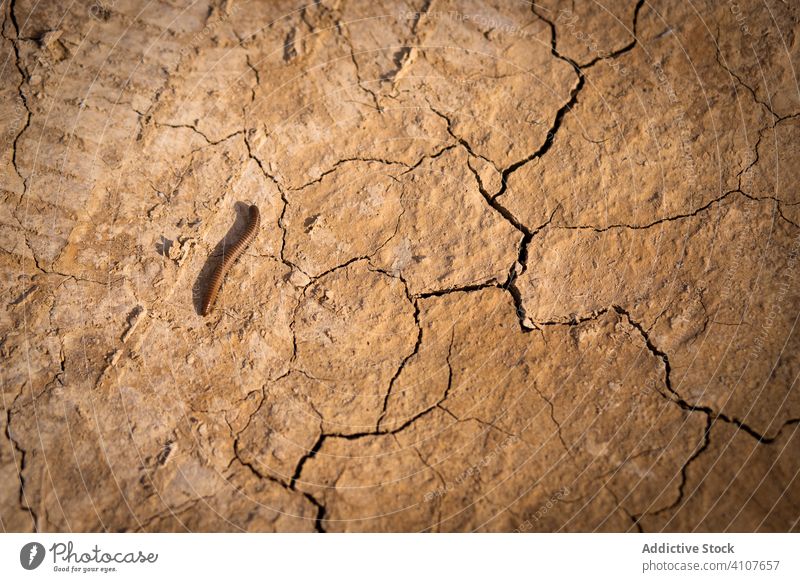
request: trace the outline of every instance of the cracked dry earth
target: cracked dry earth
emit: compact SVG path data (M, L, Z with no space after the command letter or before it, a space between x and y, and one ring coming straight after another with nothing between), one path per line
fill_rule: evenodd
M2 211L0 215L2 396L0 424L0 518L5 531L785 531L800 530L799 338L800 200L798 181L800 6L776 0L666 2L445 0L291 2L155 0L59 3L13 0L2 3ZM263 224L255 242L229 273L214 312L199 316L200 297L223 249L245 230L248 203L260 206Z

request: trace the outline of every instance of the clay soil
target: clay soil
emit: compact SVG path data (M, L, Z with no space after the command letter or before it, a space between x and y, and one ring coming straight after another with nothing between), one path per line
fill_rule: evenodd
M315 5L287 0L100 0L85 2L5 0L0 48L0 302L0 523L5 531L790 531L800 530L800 139L800 4L778 0L692 1L325 0ZM258 236L230 271L211 314L199 315L211 271L246 228L251 203L261 210Z

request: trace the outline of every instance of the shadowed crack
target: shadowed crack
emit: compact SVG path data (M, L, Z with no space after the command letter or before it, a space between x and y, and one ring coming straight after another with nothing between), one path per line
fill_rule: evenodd
M15 0L11 0L9 4L8 15L14 29L15 39L5 37L5 19L3 25L3 35L12 45L15 57L15 64L20 76L20 82L17 88L17 92L25 110L25 121L22 127L16 134L12 143L12 165L16 173L22 181L23 185L23 192L20 201L24 198L27 191L27 180L19 170L17 158L18 146L19 141L24 132L29 128L32 115L28 102L23 90L26 77L23 67L18 44L20 37L20 31L15 12Z
M561 127L564 117L577 103L578 96L585 83L585 76L580 67L571 59L560 54L556 48L556 29L553 23L538 15L532 7L535 14L549 25L551 32L551 54L558 59L563 61L572 66L577 76L577 81L571 90L568 101L557 111L552 125L543 143L536 151L512 164L503 170L501 174L501 187L495 198L502 196L507 190L508 177L520 168L536 158L540 158L548 152L552 145L556 135Z
M317 512L314 523L315 530L319 533L325 533L323 522L326 512L324 505L319 502L314 496L306 492L298 491L295 487L295 478L293 477L291 483L288 485L279 479L262 473L251 463L242 459L238 450L238 438L234 443L234 459L231 460L237 462L251 471L253 475L262 480L268 480L291 492L300 494L316 508ZM321 446L321 441L316 447Z
M702 443L687 460L681 468L681 479L678 487L679 491L678 495L675 501L671 504L654 512L646 512L642 514L634 516L637 524L641 519L647 515L658 515L672 510L677 508L683 503L685 496L685 489L688 477L687 473L690 466L702 453L708 449L710 442L710 433L714 422L714 418L708 414Z
M534 322L537 327L556 326L576 326L588 321L597 319L603 315L612 311L620 315L633 327L637 330L643 339L648 350L655 356L662 360L665 369L664 384L667 389L668 394L656 389L661 396L674 403L687 412L701 412L713 420L718 420L735 425L741 430L762 444L768 445L773 443L779 438L783 430L789 426L800 423L800 418L789 419L783 423L774 436L768 437L760 433L741 420L713 410L711 407L689 403L673 388L671 376L671 366L668 355L657 347L652 341L647 331L642 325L632 318L627 310L617 305L612 305L611 307L600 309L582 317L573 316L570 320L561 321Z
M530 385L543 401L544 400L548 406L550 414L550 418L557 428L556 433L561 444L569 456L573 456L572 449L565 441L562 434L562 428L555 416L555 407L551 399L548 398L545 394L540 391L534 381Z
M325 434L320 434L317 440L310 450L299 461L294 473L291 478L288 488L293 491L296 491L300 493L317 508L317 515L315 521L315 530L320 533L325 533L323 522L326 514L326 507L310 493L297 490L297 484L305 464L308 459L315 457L321 448L325 438Z
M570 93L569 99L557 112L552 125L546 136L545 140L539 148L531 154L512 164L503 170L500 190L494 197L502 196L506 192L508 179L511 174L534 159L540 158L549 151L566 115L577 103L578 96L585 84L585 77L583 69L592 66L601 60L615 58L633 49L637 44L636 33L640 9L644 5L644 0L638 0L634 10L632 27L634 39L626 46L607 55L598 56L585 65L580 65L570 58L560 53L557 47L557 30L555 23L541 15L537 10L535 4L531 4L531 12L549 26L551 33L551 41L550 45L551 53L554 57L572 66L578 78Z
M242 458L239 448L240 436L249 426L253 419L259 412L263 406L266 400L265 388L262 388L262 398L255 410L249 414L247 422L238 432L234 432L229 423L228 425L234 435L233 446L233 451L234 455L227 467L229 468L235 462L248 469L255 476L259 479L265 479L272 482L289 491L300 494L316 508L317 512L314 524L315 530L320 533L325 533L322 521L323 521L326 511L325 507L315 498L310 493L299 491L295 488L295 477L293 476L288 484L278 478L263 473L259 470L250 462ZM315 447L321 446L321 441ZM287 372L284 376L289 374L291 372Z
M391 166L398 166L406 168L401 175L408 173L418 167L427 159L433 159L437 158L455 146L449 145L432 154L421 156L417 161L410 165L400 161L394 161L380 158L362 157L354 157L342 158L338 160L328 169L322 172L318 177L295 188L290 188L294 192L298 192L314 184L320 183L326 176L335 172L343 164L354 162L370 162L379 163Z
M211 139L194 125L184 124L173 124L160 122L154 119L153 122L156 127L166 127L174 129L187 129L192 131L203 139L210 146L218 145L237 135L244 134L245 130L238 130L216 141Z
M639 521L641 517L630 513L621 503L617 495L609 485L607 480L603 485L603 489L609 493L614 501L618 509L624 513L638 533L644 533L644 529ZM626 530L630 532L630 529Z
M96 280L56 270L52 268L47 268L41 264L28 237L26 235L24 239L27 248L31 255L36 269L46 275L57 275L65 278L56 286L56 289L68 280L72 280L78 282L90 283L105 286L109 286L124 279L124 277L119 277L111 280L109 272L109 278L105 281ZM55 264L59 261L57 257L51 264Z
M246 118L246 112L247 108L255 102L256 96L256 88L260 86L260 74L257 68L251 62L249 54L245 54L245 60L248 67L253 73L256 81L255 86L251 87L251 97L250 104L243 106L243 113Z
M516 261L511 265L506 282L500 284L496 281L439 291L430 292L422 296L432 296L441 295L452 292L464 292L475 291L491 287L498 287L508 290L512 298L519 321L522 332L529 332L532 328L528 323L522 299L521 293L515 284L516 278L527 270L528 246L535 235L552 221L558 207L554 210L546 223L534 229L530 228L519 220L516 216L498 200L499 195L505 190L505 180L499 193L493 196L486 190L478 172L468 161L468 167L476 181L479 191L487 204L522 234ZM470 155L484 160L493 165L491 161L475 153L467 141L455 135L452 130L452 123L449 117L429 105L431 110L446 121L448 132Z
M23 473L27 465L27 452L20 446L19 442L12 437L11 430L12 413L11 411L13 404L7 408L7 412L5 436L19 454L18 479L19 477L19 493L18 500L20 509L29 513L31 517L34 533L39 531L38 523L39 523L38 517L35 511L31 506L27 498L25 490L25 480Z
M605 60L612 60L632 50L637 44L637 30L639 13L644 4L644 0L638 0L634 8L634 12L632 22L632 30L633 40L621 48L604 55L599 54L585 64L579 64L580 68L585 69L590 68L599 62ZM547 20L536 12L534 4L532 11L543 20Z
M18 500L20 509L29 513L31 517L34 532L39 532L39 517L35 510L31 506L26 493L26 484L23 473L27 466L27 452L13 436L11 431L12 417L12 412L17 402L22 396L24 390L24 386L6 408L6 421L5 436L12 445L13 449L20 454L18 470L19 486L19 493ZM57 383L63 385L63 379L65 372L65 360L62 343L59 357L60 357L59 367L60 371L55 374L52 379L46 382L39 395L40 396L46 392ZM13 455L16 466L16 455ZM33 400L39 396L33 395ZM3 402L5 406L5 397L3 397Z
M469 285L458 286L419 293L416 297L421 298L439 297L454 293L466 293L484 290L490 288L496 288L501 287L499 283L494 278L484 283Z
M430 110L439 117L445 121L448 134L472 156L480 159L491 165L496 171L501 172L495 165L493 161L480 154L476 153L471 146L468 141L456 134L453 129L453 124L450 117L433 106L429 99L425 97L427 103ZM477 173L472 166L468 164L471 170L478 178L479 183L482 187L483 185Z
M782 207L785 204L794 205L776 196L763 196L757 197L745 192L742 184L744 176L747 172L756 166L760 160L760 146L766 131L771 130L775 131L778 126L783 122L789 119L793 119L797 115L790 115L782 118L778 118L772 125L762 128L759 132L754 148L755 155L753 160L744 168L737 173L737 188L741 194L755 201L771 200L776 203L778 215L786 222L790 224L796 228L800 228L800 225L795 223L784 215Z
M480 192L487 204L522 234L517 260L510 268L507 280L501 287L509 291L519 319L521 332L526 333L535 328L526 315L521 294L515 283L516 278L527 269L528 247L535 234L551 222L555 213L555 209L546 223L534 229L525 224L498 200L507 190L509 176L521 167L533 160L542 156L549 150L567 112L571 110L577 101L578 95L584 85L585 77L579 66L572 60L559 54L556 48L556 30L554 24L533 12L549 25L551 30L551 52L554 57L571 65L576 73L577 81L571 90L568 101L557 111L552 125L544 141L536 151L501 171L501 185L499 191L493 195L487 192L477 171L468 162L468 166L475 178ZM468 142L454 133L451 120L446 114L437 110L428 102L430 109L437 115L446 121L448 133L472 156L492 163L484 157L476 154ZM491 284L486 284L463 290L470 291L491 286ZM637 9L634 15L639 15Z
M308 276L302 268L285 258L285 251L287 232L286 226L284 220L289 204L285 191L275 176L268 172L261 160L253 151L246 131L244 134L244 142L247 149L249 158L253 160L259 167L263 175L275 185L279 193L283 205L277 221L277 225L281 230L281 246L279 252L279 258L284 265L293 270L296 270Z
M772 109L769 104L759 99L755 90L742 79L737 73L730 69L724 61L724 57L722 56L718 40L720 37L719 23L717 23L717 34L714 40L715 49L715 58L718 65L722 68L734 79L751 94L753 101L761 106L771 115L777 120L782 119ZM734 83L734 91L736 90Z
M417 447L413 446L410 448L417 456L422 464L434 474L442 487L446 487L447 482L439 471L425 459ZM436 501L437 505L436 509L437 515L436 521L422 531L437 531L442 522L442 502L441 498L437 498ZM395 435L394 437L397 445L402 448L402 445Z
M448 368L448 384L439 400L434 404L406 420L401 424L391 429L381 429L379 419L377 428L373 431L349 434L329 433L321 433L316 442L307 453L300 458L291 480L291 488L295 489L300 479L304 466L309 459L316 457L325 441L329 438L335 438L347 440L356 440L367 437L392 435L396 435L424 416L436 409L442 410L455 418L457 422L461 422L451 412L441 406L448 397L452 386L453 375L450 361L454 339L454 332L449 347L446 361ZM384 403L384 409L381 415L381 420L385 414L388 395L387 391L387 399ZM415 354L419 347L415 346Z
M564 230L589 230L600 233L616 229L639 230L646 230L662 224L694 217L699 215L710 209L711 207L724 201L732 195L739 195L752 201L757 202L772 202L777 205L778 215L786 222L796 227L798 226L782 214L780 208L781 200L770 196L759 197L753 196L737 188L723 194L690 212L666 217L642 225L618 223L602 227L590 225L556 225L552 228Z
M358 61L355 56L354 48L350 36L342 22L337 20L336 25L336 29L338 33L348 46L350 59L356 71L356 75L358 86L365 92L369 94L372 100L374 108L380 113L382 110L378 98L378 96L375 91L365 86Z
M551 214L547 222L533 229L521 222L513 213L497 200L498 195L492 196L485 188L479 174L468 161L468 167L475 179L480 193L488 205L522 234L516 262L510 266L508 278L502 284L495 279L482 283L472 284L421 293L418 297L442 296L450 293L479 291L488 288L495 287L508 290L512 298L520 323L521 330L528 333L532 328L527 322L521 294L515 283L516 278L527 269L528 246L535 235L552 221L558 206ZM475 153L469 143L456 135L452 130L452 121L446 114L439 111L428 103L431 110L446 122L448 132L469 155L482 159L493 166L492 162L486 158ZM435 157L456 146L448 146L437 154L430 157ZM419 166L419 161L414 167Z
M509 291L513 301L522 332L527 333L536 328L526 313L521 292L516 284L516 279L527 271L528 250L529 246L535 235L550 224L560 206L557 206L553 211L547 221L534 230L525 233L520 242L519 254L516 263L511 266L507 280L503 287Z
M707 415L710 420L720 420L734 425L747 434L763 444L771 444L779 438L782 431L788 426L800 423L800 419L791 419L786 421L773 437L768 437L760 433L744 422L734 417L730 417L723 413L717 412L710 407L689 403L673 388L671 378L671 366L667 354L655 346L643 326L631 318L628 312L621 307L615 305L610 308L624 317L630 325L637 329L644 340L649 351L663 361L665 369L665 386L672 396L662 394L688 412L701 412Z
M418 331L414 347L410 354L404 357L397 370L391 379L382 404L382 410L376 423L376 431L378 431L387 411L388 403L395 383L403 371L406 365L414 356L418 354L422 341L423 333L419 318L420 312L418 301L413 299L410 294L406 282L400 278L404 285L406 297L412 304L414 308L414 320Z
M712 206L723 201L733 194L739 194L751 198L740 190L736 189L727 192L689 213L679 214L672 216L659 219L643 225L614 224L603 227L598 227L590 225L576 225L564 226L558 225L553 228L567 230L591 230L597 232L604 232L615 229L645 230L661 224L693 217L707 210Z

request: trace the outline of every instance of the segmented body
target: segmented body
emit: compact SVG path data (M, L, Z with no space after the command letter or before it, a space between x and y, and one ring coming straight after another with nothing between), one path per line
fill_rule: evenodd
M244 232L237 242L229 248L224 250L223 259L221 263L217 266L211 278L204 298L202 303L201 314L204 316L210 312L218 294L225 276L230 268L254 239L260 226L260 214L256 205L249 206L249 222Z

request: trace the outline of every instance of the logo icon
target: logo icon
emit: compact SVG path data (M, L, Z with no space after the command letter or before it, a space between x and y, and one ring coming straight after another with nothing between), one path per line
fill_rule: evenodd
M27 570L33 570L40 566L45 557L45 549L43 545L37 542L30 542L23 546L20 552L20 562L23 568Z

